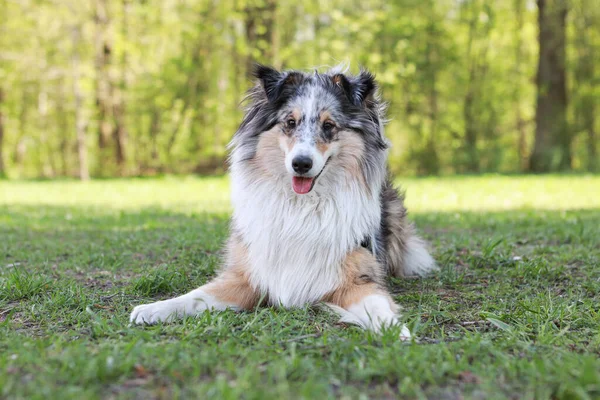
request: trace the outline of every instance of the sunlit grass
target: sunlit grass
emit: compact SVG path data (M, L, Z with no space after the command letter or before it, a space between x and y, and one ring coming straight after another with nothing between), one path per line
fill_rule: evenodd
M557 210L592 209L600 207L600 175L530 176L491 176L427 178L397 178L396 183L406 190L406 203L411 213L420 213L434 211L495 211L524 209ZM20 181L14 182L8 181L0 182L0 205L70 205L98 207L114 210L130 210L145 207L156 207L173 211L222 213L231 211L229 195L229 179L225 177L202 178L188 176L140 179L104 180L88 182L68 181L50 182Z
M435 178L398 178L407 192L407 206L419 232L429 241L441 271L425 279L390 279L389 286L397 302L403 306L403 318L420 342L402 343L392 329L380 337L350 326L338 324L336 317L316 308L285 310L265 307L246 313L207 313L175 323L148 327L128 326L128 316L133 306L182 294L211 279L221 266L221 252L227 236L230 211L228 178L175 177L77 182L0 182L0 399L190 398L248 399L327 398L427 398L591 399L600 397L600 246L600 178L592 176L483 176Z

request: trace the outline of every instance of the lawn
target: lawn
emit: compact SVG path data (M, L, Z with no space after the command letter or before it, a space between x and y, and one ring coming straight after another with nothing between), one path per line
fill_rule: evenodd
M407 191L407 207L422 234L431 242L442 270L428 279L390 280L391 287L417 340L409 344L398 341L393 330L379 336L337 322L336 317L318 308L287 310L265 308L239 314L229 311L198 316L174 324L143 327L127 325L132 306L183 293L207 281L218 267L220 250L227 235L229 208L227 179L188 177L80 182L0 182L0 398L86 399L103 398L307 398L344 397L461 399L470 398L567 399L600 398L600 176L482 177L398 179Z

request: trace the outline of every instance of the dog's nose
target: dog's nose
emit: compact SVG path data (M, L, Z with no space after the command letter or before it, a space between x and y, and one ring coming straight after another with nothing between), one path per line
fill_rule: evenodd
M292 161L292 166L294 171L299 174L304 174L308 172L312 167L313 163L312 159L310 157L301 155L302 156L296 156Z

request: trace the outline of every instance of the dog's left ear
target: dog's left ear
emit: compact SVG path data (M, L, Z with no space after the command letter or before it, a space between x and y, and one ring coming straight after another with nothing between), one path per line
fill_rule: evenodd
M300 83L303 78L302 74L296 71L280 72L271 67L258 64L255 68L254 75L260 82L269 102L272 103L283 98L287 91L286 90Z
M346 95L349 101L356 106L364 106L367 100L370 100L374 97L377 87L374 76L368 71L363 69L357 76L352 76L348 78L346 75L340 73L332 76L332 80L334 84L341 88Z
M355 99L357 103L364 104L367 100L372 100L375 95L376 90L377 86L374 75L365 69L361 69L359 75L354 79L353 84L353 94Z

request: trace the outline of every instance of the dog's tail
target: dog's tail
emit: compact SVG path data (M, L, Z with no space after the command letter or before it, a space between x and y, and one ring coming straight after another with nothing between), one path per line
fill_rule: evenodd
M399 193L388 178L383 187L381 195L382 211L382 222L381 237L385 248L383 260L387 267L388 274L398 277L415 276L423 276L436 269L436 264L428 250L426 242L417 235L413 224L408 221L404 204L404 195Z

